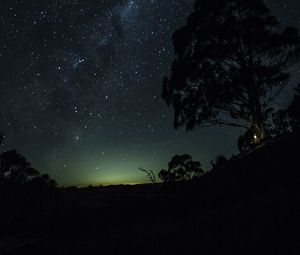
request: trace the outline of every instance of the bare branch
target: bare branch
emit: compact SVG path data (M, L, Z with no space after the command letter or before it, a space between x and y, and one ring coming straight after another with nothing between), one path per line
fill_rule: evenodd
M141 167L139 167L138 170L139 170L146 173L148 177L152 183L156 183L156 178L154 172L152 170L148 170L144 169Z

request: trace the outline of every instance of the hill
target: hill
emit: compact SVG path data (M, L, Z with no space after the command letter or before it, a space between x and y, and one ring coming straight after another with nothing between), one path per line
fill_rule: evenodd
M217 165L213 170L197 180L166 185L161 184L149 185L97 187L61 189L54 204L46 210L37 213L32 211L30 215L20 212L1 220L1 231L0 254L100 254L124 254L135 252L146 254L168 254L179 252L186 254L219 254L233 254L238 252L242 254L300 254L300 238L298 227L300 223L300 211L298 207L300 200L300 174L298 145L300 141L300 133L294 133L268 141L249 152L233 157L222 165Z

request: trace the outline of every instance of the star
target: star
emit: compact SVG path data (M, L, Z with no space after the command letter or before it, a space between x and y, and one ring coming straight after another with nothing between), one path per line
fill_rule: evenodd
M194 0L172 0L76 1L47 0L38 2L18 0L14 1L0 1L1 17L0 62L1 75L0 86L0 129L6 137L3 143L3 150L14 148L25 153L27 158L32 160L32 165L40 167L41 171L58 176L59 185L67 185L88 184L101 182L99 175L95 174L95 166L107 176L108 181L125 181L131 174L136 178L135 172L136 166L142 164L157 172L167 164L172 154L185 152L191 154L205 165L209 165L209 161L220 153L234 154L236 150L236 144L233 137L239 136L241 130L223 129L221 139L219 129L197 130L189 132L173 129L173 114L161 98L162 82L163 77L168 76L174 57L174 48L172 44L172 34L185 24L194 4ZM267 2L279 17L284 26L288 24L299 26L299 1L293 0ZM291 78L294 84L299 79L300 73ZM61 169L61 174L57 174L57 169Z

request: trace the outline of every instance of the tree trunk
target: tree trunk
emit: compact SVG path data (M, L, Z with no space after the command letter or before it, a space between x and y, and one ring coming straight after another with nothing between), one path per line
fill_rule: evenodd
M264 120L260 102L260 99L258 95L254 95L251 101L252 101L251 110L252 120L254 131L253 143L255 144L259 143L266 138L266 132Z
M266 138L266 133L265 124L262 116L262 112L260 111L261 107L259 107L258 109L257 107L255 114L254 112L252 119L253 117L254 131L254 143L259 143ZM259 112L258 110L259 108Z
M257 120L255 124L257 128L256 135L259 140L264 140L266 136L265 124L264 123L262 120Z

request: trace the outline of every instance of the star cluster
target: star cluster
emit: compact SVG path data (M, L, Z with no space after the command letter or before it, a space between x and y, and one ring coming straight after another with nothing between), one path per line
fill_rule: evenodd
M194 0L108 0L56 0L50 1L2 0L0 4L0 67L1 71L0 88L0 128L6 136L4 149L16 148L30 160L34 166L50 174L62 185L79 184L77 185L126 182L141 182L146 178L137 171L137 167L142 166L158 171L163 168L174 153L190 153L205 165L219 153L231 153L235 151L235 138L239 132L228 129L213 129L190 132L174 131L172 125L172 114L160 97L162 78L168 74L173 55L171 36L174 31L185 23L188 15L192 9ZM299 22L295 15L286 22ZM295 8L299 8L295 0Z

